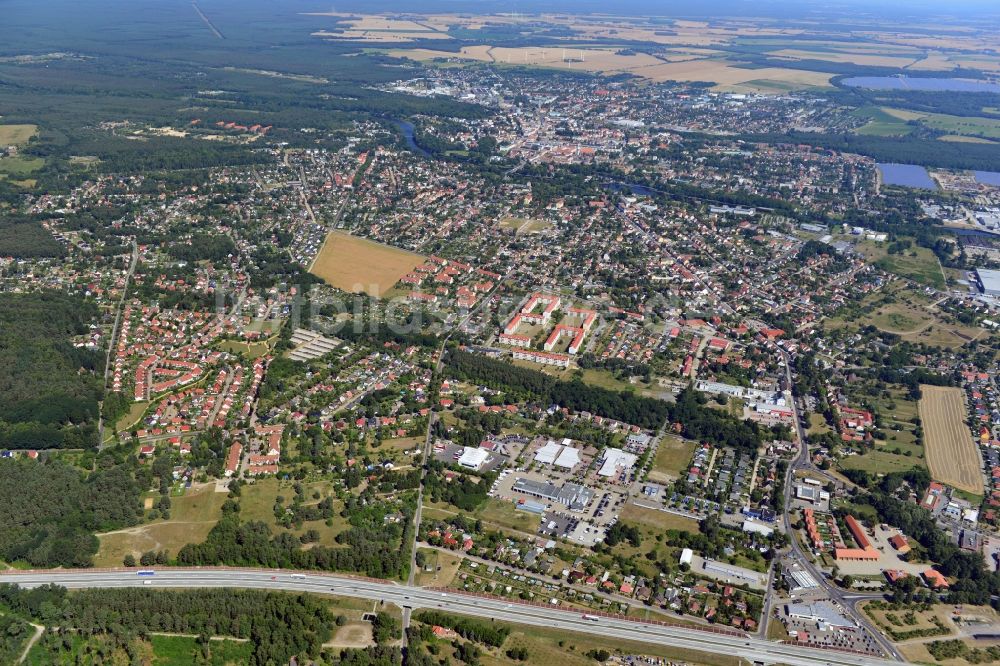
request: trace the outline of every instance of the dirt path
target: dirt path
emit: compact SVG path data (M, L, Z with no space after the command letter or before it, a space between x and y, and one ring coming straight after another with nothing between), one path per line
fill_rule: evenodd
M146 530L161 524L180 525L199 525L219 522L216 520L205 520L201 521L168 521L164 523L158 523L146 524L97 534L98 537L116 534L138 534L145 533Z
M44 626L32 623L30 623L32 627L34 627L35 631L34 635L30 638L16 663L23 663L26 659L30 651L37 642L45 630Z

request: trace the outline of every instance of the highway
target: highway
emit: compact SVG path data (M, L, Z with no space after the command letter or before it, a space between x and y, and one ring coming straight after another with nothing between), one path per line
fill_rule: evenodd
M206 588L233 587L336 595L380 601L414 609L426 608L526 625L535 625L617 639L636 641L718 654L738 654L744 659L795 666L886 666L899 663L865 655L770 642L737 634L727 634L603 616L597 620L585 619L581 612L520 603L501 599L485 598L456 592L421 588L408 585L322 573L293 573L289 571L254 569L202 568L189 569L155 567L153 576L139 576L136 570L65 570L6 572L0 573L0 583L17 583L25 588L54 583L71 589L136 587L161 588Z

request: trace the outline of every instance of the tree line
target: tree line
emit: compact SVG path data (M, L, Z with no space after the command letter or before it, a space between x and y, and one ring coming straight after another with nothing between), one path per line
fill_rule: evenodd
M3 583L0 587L0 606L48 625L73 628L82 635L114 635L127 639L147 636L151 632L187 633L208 636L219 635L247 639L252 646L251 665L287 664L295 657L306 659L319 656L323 643L329 640L334 619L328 606L322 599L309 595L233 589L206 589L175 591L135 589L86 589L69 594L65 588L50 586L29 590ZM49 643L50 648L59 655L60 643Z
M521 398L559 405L577 412L585 411L608 418L650 429L658 428L668 416L669 410L666 402L625 392L617 392L586 384L579 380L561 381L537 371L512 365L503 361L453 348L446 356L446 365L453 375L472 382L508 391Z

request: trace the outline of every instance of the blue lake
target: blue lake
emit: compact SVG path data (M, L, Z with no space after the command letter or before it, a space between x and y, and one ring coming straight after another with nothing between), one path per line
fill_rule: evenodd
M852 77L843 79L842 83L847 86L881 90L908 90L954 92L983 92L1000 93L1000 84L979 80L956 78L937 78L882 76L871 77Z
M973 171L977 182L990 185L1000 186L1000 172L978 171Z
M891 163L881 163L877 164L884 185L894 185L926 189L937 189L936 185L929 175L925 167L914 165Z
M409 150L425 157L430 157L430 153L417 145L414 139L414 134L415 128L413 124L407 121L401 120L395 120L394 122L401 131L404 137L404 139Z

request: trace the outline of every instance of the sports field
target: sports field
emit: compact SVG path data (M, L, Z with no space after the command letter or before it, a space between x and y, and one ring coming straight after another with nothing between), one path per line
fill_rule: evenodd
M421 255L341 232L330 232L309 271L336 288L353 293L363 292L372 295L383 295L404 276L425 260Z
M957 388L921 385L922 396L919 405L920 419L925 431L927 461L932 477L957 489L977 495L983 495L983 480L980 454L964 419L966 411L963 391Z

